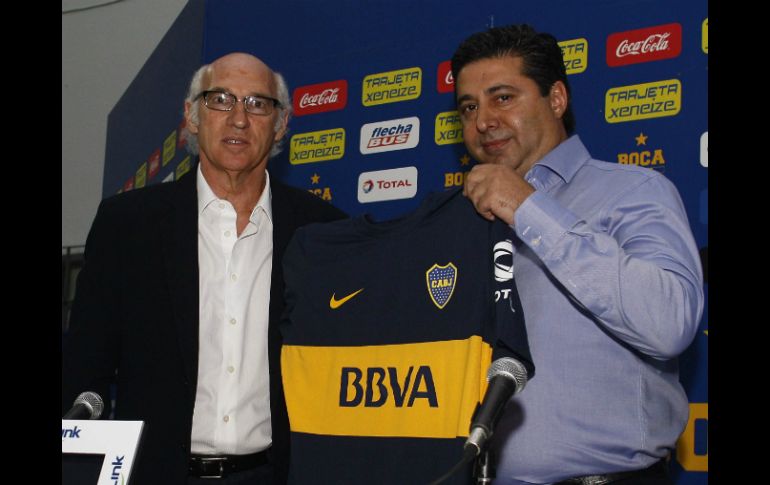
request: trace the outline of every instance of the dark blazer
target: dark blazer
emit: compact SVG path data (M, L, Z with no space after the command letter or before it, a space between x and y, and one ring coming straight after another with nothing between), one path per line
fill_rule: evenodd
M68 332L63 338L62 377L62 414L67 411L78 394L87 390L95 391L109 402L109 384L114 380L117 384L115 420L145 420L140 452L132 473L132 484L185 484L190 450L192 419L197 384L199 323L199 293L196 172L192 171L178 182L155 185L109 198L101 203L87 240L84 266L79 275ZM295 229L308 223L344 218L345 214L312 194L282 184L273 178L271 182L273 219L273 259L270 298L268 343L273 443L269 456L276 466L278 483L284 483L288 464L289 430L280 371L281 338L278 326L284 306L282 255ZM111 412L106 401L105 417Z

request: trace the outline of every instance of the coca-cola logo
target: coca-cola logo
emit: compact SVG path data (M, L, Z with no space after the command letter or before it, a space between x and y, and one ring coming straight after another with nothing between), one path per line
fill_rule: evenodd
M299 116L323 112L343 109L346 105L347 101L347 92L348 88L346 79L304 86L295 89L293 97L295 115Z
M333 89L325 89L320 93L313 95L309 93L304 93L300 101L299 105L302 109L308 106L316 106L338 102L338 94L340 90L338 87Z
M607 64L612 67L636 63L648 62L677 57L681 51L681 43L682 37L681 26L678 22L657 26L611 34L607 39Z
M667 40L670 36L669 32L662 34L655 34L651 35L642 41L632 42L625 38L618 46L616 50L616 55L619 57L623 57L629 55L638 55L646 53L667 50L669 47L669 43Z
M451 69L451 61L447 60L440 63L437 70L437 91L440 93L446 93L453 92L455 83Z

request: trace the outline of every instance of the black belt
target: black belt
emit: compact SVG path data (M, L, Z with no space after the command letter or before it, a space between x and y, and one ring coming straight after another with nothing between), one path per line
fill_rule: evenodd
M579 477L571 478L557 482L552 485L572 485L576 484L585 485L602 485L611 483L618 480L632 478L655 477L664 478L668 477L666 460L661 460L647 468L639 470L619 472Z
M190 476L202 478L222 478L230 474L255 468L263 465L268 464L267 449L257 453L245 455L224 455L220 456L208 455L191 455L188 468Z

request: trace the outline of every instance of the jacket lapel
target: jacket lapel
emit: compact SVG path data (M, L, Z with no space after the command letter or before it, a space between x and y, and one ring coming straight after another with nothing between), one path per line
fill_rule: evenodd
M165 273L171 297L171 303L184 367L189 388L194 394L197 383L199 323L199 292L197 202L196 170L192 170L181 180L175 183L175 190L169 191L167 209L161 219L160 231Z

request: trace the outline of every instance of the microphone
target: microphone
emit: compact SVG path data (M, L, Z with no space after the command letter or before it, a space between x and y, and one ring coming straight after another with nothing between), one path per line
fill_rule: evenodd
M103 411L103 399L95 392L88 391L80 394L75 400L71 409L64 415L62 419L98 419Z
M477 409L471 423L469 435L464 445L464 451L472 450L474 456L480 455L492 434L498 419L505 405L511 397L521 391L525 386L528 379L526 369L522 363L515 359L508 357L498 359L491 363L487 377L489 384L482 402Z

